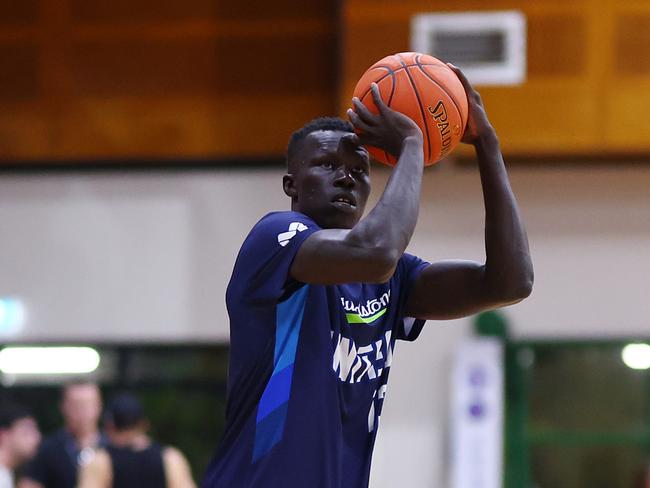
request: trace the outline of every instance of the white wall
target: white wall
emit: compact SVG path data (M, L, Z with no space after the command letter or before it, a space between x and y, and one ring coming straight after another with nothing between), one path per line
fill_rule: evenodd
M529 299L504 311L510 319L513 335L520 338L545 337L650 336L650 167L563 167L513 168L511 179L527 224L536 277L534 291ZM453 348L471 331L471 319L449 322L431 322L416 343L401 345L396 354L373 465L373 488L401 486L435 488L446 487L449 370ZM483 260L483 220L480 188L477 175L469 169L441 169L427 174L425 201L412 247L417 254L435 259L457 257Z
M263 170L114 175L0 176L0 295L17 295L25 301L28 318L20 334L5 337L5 341L92 340L226 340L228 327L222 297L239 244L251 226L266 210L287 208L280 184L281 169ZM515 167L510 174L528 226L536 273L535 291L527 301L506 310L516 337L566 336L574 337L650 335L650 166L586 166L551 163L545 166ZM441 487L445 484L448 367L453 348L470 330L469 319L444 323L430 323L416 343L398 345L373 468L373 487ZM478 176L475 170L448 166L427 170L421 216L410 251L429 259L454 258L483 259L483 210ZM376 190L381 189L388 173L380 170L374 174Z

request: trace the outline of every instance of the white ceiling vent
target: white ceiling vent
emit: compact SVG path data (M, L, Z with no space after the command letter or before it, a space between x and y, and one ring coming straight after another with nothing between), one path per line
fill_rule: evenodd
M524 83L526 75L526 19L523 13L516 11L499 11L497 12L476 12L421 14L413 17L411 29L411 47L413 51L430 54L444 61L453 63L461 68L473 84L490 85L510 85Z

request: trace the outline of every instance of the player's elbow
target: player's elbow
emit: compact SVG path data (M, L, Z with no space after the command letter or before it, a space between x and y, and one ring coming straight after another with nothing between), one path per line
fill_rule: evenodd
M517 279L502 283L501 287L497 287L498 301L504 304L513 304L518 303L530 296L533 289L534 277L531 271L530 275L518 277Z
M532 292L534 284L534 271L532 263L529 258L527 263L517 282L515 289L517 297L520 301L530 296Z
M511 297L515 302L519 302L527 298L531 295L533 288L533 277L531 276L530 278L522 279L513 289L511 293Z

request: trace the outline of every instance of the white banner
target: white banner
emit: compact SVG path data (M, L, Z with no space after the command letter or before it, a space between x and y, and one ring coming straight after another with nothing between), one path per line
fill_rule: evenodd
M503 418L504 414L503 393L504 374L503 367L503 346L500 340L495 338L479 338L462 343L455 354L452 376L451 415L451 488L501 488L503 476Z

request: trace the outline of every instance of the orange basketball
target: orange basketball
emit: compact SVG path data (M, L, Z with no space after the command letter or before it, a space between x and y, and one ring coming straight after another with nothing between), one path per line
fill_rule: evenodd
M371 112L377 114L378 110L373 101L370 87L372 82L377 83L383 101L391 108L408 116L418 124L424 136L424 157L425 165L434 164L453 150L460 141L466 127L468 112L468 102L464 88L457 76L446 64L429 55L412 52L404 52L385 57L370 67L363 75L355 87L353 95L359 98ZM382 150L374 147L368 147L369 151L374 158L383 163L393 166L396 162L396 158Z

